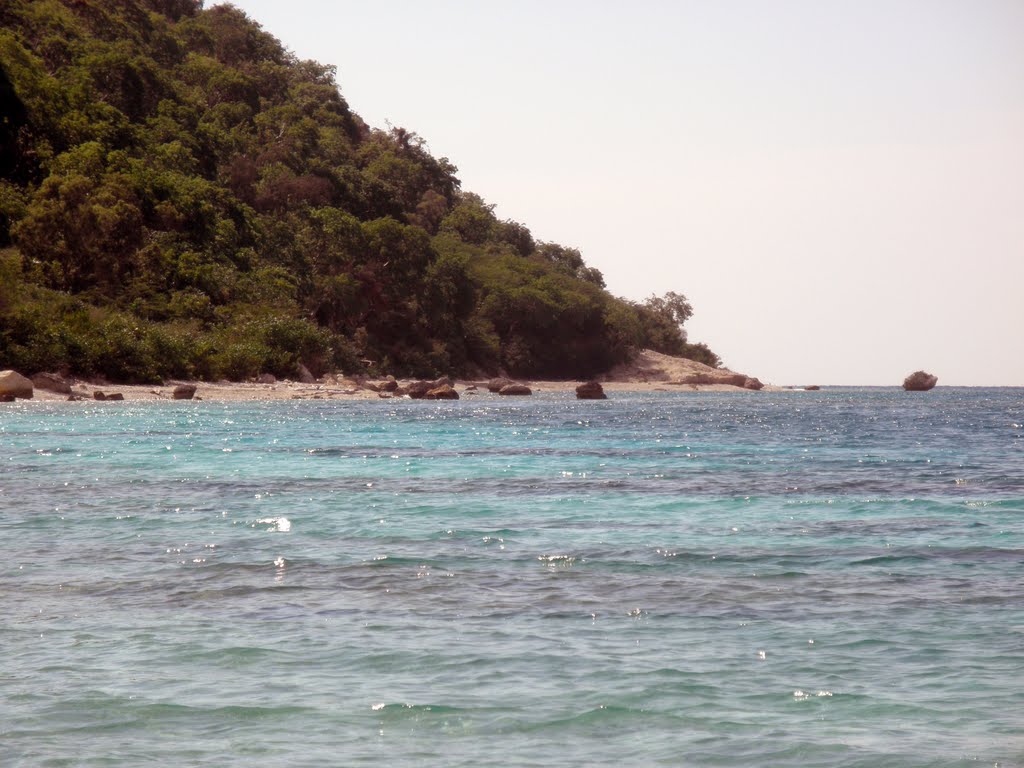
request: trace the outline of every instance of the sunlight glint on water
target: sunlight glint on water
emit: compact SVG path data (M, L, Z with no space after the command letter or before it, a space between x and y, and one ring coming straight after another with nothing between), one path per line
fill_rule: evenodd
M922 396L883 390L837 390L814 393L620 395L607 402L584 402L553 394L511 403L487 395L455 402L6 404L0 414L0 639L4 713L0 721L0 765L517 765L676 765L931 766L1024 764L1024 391L939 389Z

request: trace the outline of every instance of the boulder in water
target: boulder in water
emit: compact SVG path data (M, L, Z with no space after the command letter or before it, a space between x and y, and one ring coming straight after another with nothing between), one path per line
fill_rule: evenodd
M174 387L172 394L173 399L178 400L190 400L194 397L197 387L193 384L185 384Z
M577 399L608 399L601 384L594 379L585 383L578 385L575 389Z
M937 383L937 376L926 372L920 369L906 377L903 383L903 388L907 391L927 391L933 388Z

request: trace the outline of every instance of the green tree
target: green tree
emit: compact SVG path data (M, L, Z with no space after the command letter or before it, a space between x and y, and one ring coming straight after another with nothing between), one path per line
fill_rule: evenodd
M587 265L578 249L536 241L526 225L496 217L494 206L462 188L453 163L432 155L424 138L403 127L374 130L353 113L338 88L333 67L298 59L242 11L224 3L206 8L197 0L8 0L0 5L0 247L14 245L2 257L0 357L31 372L45 366L140 381L173 375L245 377L265 370L291 376L299 362L317 370L340 364L354 370L366 356L400 374L489 373L501 367L518 375L585 376L608 368L639 345L716 361L706 346L688 343L683 325L693 311L685 297L671 293L636 305L608 294L600 271Z

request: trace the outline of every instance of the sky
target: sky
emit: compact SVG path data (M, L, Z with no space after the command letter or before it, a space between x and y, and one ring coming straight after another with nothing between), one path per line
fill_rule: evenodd
M450 158L464 187L496 205L497 216L527 224L535 238L579 248L588 264L602 270L610 292L636 301L671 290L687 295L696 312L687 325L690 341L704 341L732 368L777 385L895 385L917 368L937 374L940 385L1024 385L1024 4L1018 0L643 0L633 3L573 0L351 2L347 0L235 0L237 5L298 56L337 66L337 81L351 108L373 127L400 126L420 134L434 155Z

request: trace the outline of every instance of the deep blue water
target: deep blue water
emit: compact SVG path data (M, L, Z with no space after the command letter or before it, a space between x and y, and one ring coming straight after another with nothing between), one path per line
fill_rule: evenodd
M789 393L615 395L607 402L581 402L557 393L513 401L485 395L456 402L97 403L7 404L0 407L0 761L5 766L382 766L1024 766L1024 389L938 389L926 394L877 389Z

